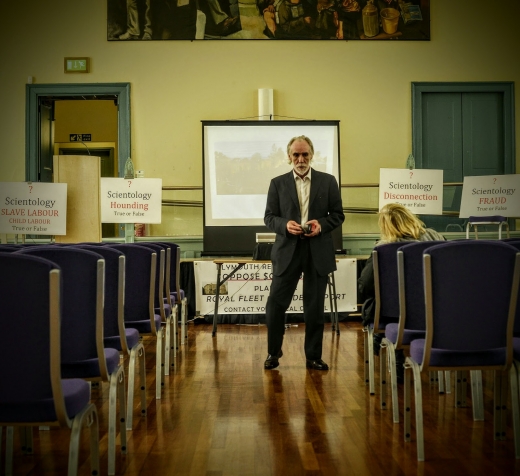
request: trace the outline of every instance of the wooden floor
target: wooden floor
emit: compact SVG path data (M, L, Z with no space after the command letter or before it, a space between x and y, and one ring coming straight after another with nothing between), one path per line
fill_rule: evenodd
M520 463L515 460L510 411L506 441L493 441L491 374L484 374L485 422L473 422L471 407L454 409L454 394L440 395L435 387L424 381L424 406L426 462L416 462L415 435L410 443L404 443L402 424L393 424L390 410L379 410L379 395L369 396L363 377L363 334L359 322L344 322L340 324L341 335L337 336L326 326L323 358L332 367L329 372L306 371L303 350L304 324L287 329L280 368L267 372L262 367L266 354L266 326L219 325L217 337L212 338L210 324L189 325L187 344L180 347L175 370L167 377L162 399L155 400L154 344L146 341L148 383L147 416L139 417L139 398L136 402L133 431L128 431L128 455L117 454L117 474L132 475L390 475L502 475L520 473ZM14 474L22 475L66 475L69 431L52 428L49 432L35 430L35 455L21 455L15 432ZM104 384L101 389L93 389L92 397L100 410L100 449L102 475L107 473L107 434L108 386ZM80 475L89 474L88 441L84 434L80 459Z

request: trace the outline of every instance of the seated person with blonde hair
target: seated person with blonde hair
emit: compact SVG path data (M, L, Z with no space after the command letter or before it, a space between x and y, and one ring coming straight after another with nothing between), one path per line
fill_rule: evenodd
M445 241L444 236L430 228L426 228L425 224L407 208L397 203L391 203L382 207L379 213L378 225L379 224L381 239L377 242L375 247L388 243L395 242L434 241ZM364 326L374 322L375 302L374 272L372 258L371 254L358 280L358 294L361 302L363 302L362 313L362 321ZM374 334L374 354L378 355L382 336L378 334ZM398 353L395 357L399 359ZM399 374L397 379L401 380Z

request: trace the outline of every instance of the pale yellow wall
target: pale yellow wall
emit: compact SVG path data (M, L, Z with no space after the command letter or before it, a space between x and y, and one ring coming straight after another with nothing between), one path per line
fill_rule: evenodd
M24 179L25 109L25 84L29 75L38 83L96 82L131 82L132 155L137 169L143 169L147 177L162 177L164 185L202 185L201 120L235 119L257 115L257 89L274 88L274 114L294 118L340 120L342 183L377 182L380 167L403 167L411 148L411 81L520 81L518 20L520 16L520 3L516 0L431 0L431 42L375 41L198 41L106 42L106 0L83 1L79 0L21 0L16 2L3 2L0 35L0 102L4 107L0 139L3 157L0 163L0 181L19 181ZM153 234L176 235L202 234L202 214L200 209L164 207L163 224L152 228ZM63 74L63 59L67 56L87 56L91 58L91 73L86 75ZM373 231L373 219L353 218L343 226L343 233ZM166 193L164 198L201 199L199 192ZM516 112L520 100L516 94ZM519 153L517 140L517 171Z

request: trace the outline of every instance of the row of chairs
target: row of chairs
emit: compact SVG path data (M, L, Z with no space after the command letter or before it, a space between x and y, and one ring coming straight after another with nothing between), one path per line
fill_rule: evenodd
M517 304L520 279L520 240L505 239L492 241L460 240L445 242L390 243L376 247L373 254L376 295L376 308L374 324L365 328L365 376L371 394L375 393L373 345L373 332L384 334L380 355L380 386L381 408L386 408L387 361L389 368L394 423L399 421L395 351L400 348L407 352L404 368L404 432L406 442L411 438L411 373L414 381L417 453L418 461L424 461L421 374L438 375L439 391L443 393L443 373L447 376L446 383L448 388L450 371L457 372L456 401L460 407L465 403L465 389L462 376L469 371L471 377L474 420L484 420L481 370L493 370L495 378L495 412L494 417L495 439L505 439L508 372L510 377L513 407L513 423L516 457L520 458L520 415L518 385L518 370L520 358L520 308Z
M140 370L141 414L146 414L146 385L144 348L140 338L149 334L156 339L156 398L160 398L165 374L163 362L174 365L174 359L164 359L164 324L174 343L167 340L168 357L174 356L177 343L177 304L186 305L186 300L180 291L175 274L175 291L169 293L170 267L166 265L166 254L171 261L171 249L175 248L175 256L179 256L177 245L163 244L114 244L106 245L82 243L73 245L21 246L1 245L0 252L2 267L9 265L9 272L3 272L2 292L13 301L0 320L3 336L13 335L12 322L27 324L26 318L22 318L24 306L16 306L16 301L23 300L28 290L37 288L49 295L49 287L41 287L46 281L35 280L29 267L44 264L52 267L52 279L58 296L53 302L53 313L45 306L44 312L49 311L48 319L42 322L54 324L53 346L56 340L56 322L62 323L57 328L61 348L53 362L60 368L52 368L54 387L64 386L78 379L109 382L108 474L115 474L116 422L116 403L119 402L121 452L126 453L126 430L132 429L133 399L137 362ZM24 394L24 386L10 393L0 390L0 426L7 426L6 474L12 470L12 427L20 424L28 428L23 437L29 439L27 447L31 448L32 425L45 425L48 418L39 419L20 411L8 411L18 409L17 404L32 405L33 393ZM14 337L3 361L10 361L24 349L24 359L51 362L42 354L31 351L39 346L16 344ZM92 447L97 433L97 413L90 405L85 417L82 412L77 426L86 422L94 428L91 435L92 471L99 471L98 450ZM77 449L79 429L72 434L69 461L69 473L74 474L77 467ZM125 395L125 373L120 361L120 351L129 358L128 407ZM43 334L33 331L33 325L28 325L29 332L23 334L26 340L40 342ZM17 375L32 383L33 370L27 367L26 372L15 371ZM40 304L47 301L30 299L31 304L38 303L37 311L30 314L41 319ZM55 423L68 426L73 424L62 418ZM44 391L48 399L50 388L47 384ZM47 348L54 351L54 347L46 340ZM3 381L12 381L10 372ZM50 370L39 375L49 375Z

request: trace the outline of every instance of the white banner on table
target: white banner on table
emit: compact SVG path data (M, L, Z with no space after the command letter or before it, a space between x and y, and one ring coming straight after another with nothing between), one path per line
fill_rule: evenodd
M398 203L406 207L415 214L442 215L443 205L443 170L417 169L398 169L380 168L379 196L379 210L385 205L389 203Z
M66 235L67 201L67 184L63 183L19 182L0 182L0 233L11 234L62 235Z
M219 298L219 314L264 314L272 278L272 263L256 263L252 262L245 265L221 286ZM194 265L197 315L214 315L216 282L217 274L217 265L211 261L195 261ZM337 270L334 274L335 278L338 312L355 312L357 308L357 266L356 259L338 259ZM302 278L300 280L287 313L303 313ZM235 269L237 265L232 263L222 264L221 279L223 279ZM325 301L325 311L330 313L330 302L327 287L327 293Z
M465 218L472 216L490 216L497 215L507 217L520 217L520 174L513 174L509 175L473 176L464 177L463 188L459 218Z
M113 178L100 178L101 194L101 223L161 223L162 201L162 179L156 178L139 178L135 179Z

